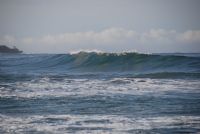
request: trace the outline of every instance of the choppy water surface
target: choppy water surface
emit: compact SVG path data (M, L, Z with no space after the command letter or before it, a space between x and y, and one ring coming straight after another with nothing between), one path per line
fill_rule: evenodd
M58 134L67 133L159 133L196 133L200 132L200 82L199 73L200 57L168 56L142 55L138 54L126 55L103 55L106 57L98 57L98 54L91 56L85 53L80 55L71 55L73 58L68 55L1 55L0 60L0 133L54 133ZM128 57L129 60L124 60Z

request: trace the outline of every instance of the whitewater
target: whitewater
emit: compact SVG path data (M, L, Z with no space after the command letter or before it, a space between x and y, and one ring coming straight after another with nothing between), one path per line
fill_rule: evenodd
M128 53L114 53L81 52L72 54L0 54L0 133L23 134L28 133L37 134L56 133L54 134L73 133L99 133L104 134L113 133L118 134L127 133L153 133L163 134L190 133L196 133L200 132L200 54L186 54L182 53L170 54L150 54Z

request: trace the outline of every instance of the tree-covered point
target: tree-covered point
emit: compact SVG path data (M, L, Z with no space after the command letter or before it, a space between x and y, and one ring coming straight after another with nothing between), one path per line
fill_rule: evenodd
M4 45L0 45L0 53L21 53L23 52L14 46L13 48L11 48L9 47Z

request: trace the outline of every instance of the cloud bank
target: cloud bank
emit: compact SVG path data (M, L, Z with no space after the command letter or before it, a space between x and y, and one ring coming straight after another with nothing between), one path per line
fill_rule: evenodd
M98 32L90 31L84 32L66 33L55 35L46 35L39 38L32 38L30 37L22 39L22 43L29 44L35 43L44 44L76 44L93 43L97 43L106 44L115 43L121 40L125 40L133 38L137 35L136 34L135 32L131 30L127 30L120 28L109 28L111 29L106 29L102 31Z
M67 51L81 49L91 49L110 50L113 48L117 50L121 50L138 49L143 51L147 50L151 48L151 46L158 47L158 50L162 50L163 45L166 49L167 46L174 45L174 49L180 47L184 47L191 44L195 44L194 49L200 51L200 30L189 30L181 33L174 30L156 29L152 29L146 32L138 32L133 30L129 30L122 28L110 28L100 31L96 31L76 32L72 33L68 32L60 34L54 35L48 34L50 35L46 35L39 37L32 37L16 38L12 36L5 36L0 38L0 43L9 45L14 44L25 50L29 52L33 50L36 52L51 52L58 52L62 50L62 52ZM186 49L191 48L192 51L192 45L189 47L184 48Z

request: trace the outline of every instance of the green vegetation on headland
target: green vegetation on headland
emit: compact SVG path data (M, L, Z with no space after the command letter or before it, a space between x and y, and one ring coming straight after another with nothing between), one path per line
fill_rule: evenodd
M20 53L24 52L20 50L15 47L11 48L9 48L9 47L4 45L0 45L0 53Z

